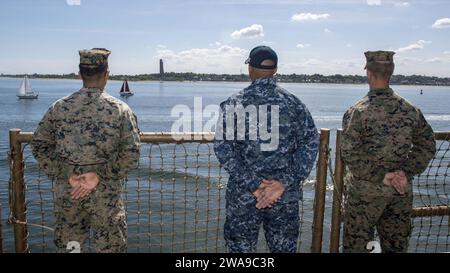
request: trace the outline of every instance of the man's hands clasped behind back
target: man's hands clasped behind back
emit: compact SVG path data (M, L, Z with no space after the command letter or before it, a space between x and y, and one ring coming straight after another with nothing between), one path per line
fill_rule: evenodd
M280 181L272 180L268 180L264 179L261 183L260 187L253 193L257 201L256 208L261 209L269 208L273 205L280 200L285 191L285 187ZM383 183L388 186L392 186L400 195L405 195L408 184L408 180L405 173L402 171L397 171L395 172L391 172L386 174L384 178Z
M72 175L69 180L69 184L70 184L72 188L71 195L73 200L78 200L83 198L91 194L96 188L99 183L99 179L96 173L90 172L92 173L88 173L80 175Z
M386 174L384 178L383 183L388 186L392 186L400 195L405 195L408 183L408 180L405 173L402 171L397 171L395 172L391 172Z
M278 201L280 200L285 191L285 187L280 181L272 180L268 180L264 179L261 183L260 187L253 193L256 198L257 202L256 207L259 209L269 208Z

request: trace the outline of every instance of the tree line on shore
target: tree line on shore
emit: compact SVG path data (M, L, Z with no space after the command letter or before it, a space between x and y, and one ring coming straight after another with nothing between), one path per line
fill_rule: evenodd
M161 78L160 74L121 75L111 75L109 79L121 81L123 80L136 81L210 81L233 82L249 82L248 74L213 74L191 73L192 72L183 73L167 72ZM302 83L315 83L338 84L364 84L368 81L365 76L357 75L327 75L315 74L311 75L301 74L277 74L276 77L279 82ZM406 76L404 75L394 75L390 82L395 85L423 85L446 86L450 86L450 77L443 78L431 76L415 75ZM72 73L70 74L35 74L27 75L31 78L40 79L79 79L78 74ZM24 74L13 74L15 75L0 74L0 77L13 77L15 78L24 77Z

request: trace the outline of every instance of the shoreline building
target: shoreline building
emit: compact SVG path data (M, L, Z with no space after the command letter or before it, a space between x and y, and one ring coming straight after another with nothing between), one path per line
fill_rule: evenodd
M160 81L163 81L164 79L164 66L163 61L164 60L160 59L160 68L159 66L160 70Z

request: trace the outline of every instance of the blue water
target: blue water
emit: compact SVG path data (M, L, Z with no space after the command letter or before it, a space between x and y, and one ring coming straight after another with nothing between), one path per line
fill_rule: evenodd
M134 96L125 100L137 115L140 129L145 132L168 132L176 118L171 117L171 109L177 105L186 105L193 109L194 97L202 97L203 107L210 104L218 104L233 93L237 92L248 85L248 83L181 82L131 82L130 87L135 92ZM8 142L8 130L12 128L19 128L25 131L33 131L47 109L54 101L79 89L82 82L75 80L31 80L32 87L39 93L39 100L17 100L16 95L21 79L0 78L0 200L2 200L3 214L6 214L7 186L9 172L7 160ZM315 121L318 128L324 128L335 129L340 128L342 116L347 109L367 93L367 86L363 85L292 84L281 83L281 85L301 99L308 107ZM394 86L394 90L420 108L435 131L450 131L450 87ZM106 89L112 95L120 98L118 93L122 82L110 81ZM313 198L312 188L307 197ZM332 130L332 148L334 141L334 134ZM309 227L304 227L306 233L310 231ZM304 219L308 224L312 219ZM421 88L425 94L420 95ZM309 213L304 217L311 217ZM4 220L5 215L1 215Z
M131 87L136 95L125 100L139 117L139 125L143 131L169 131L174 119L169 116L173 106L181 104L193 106L194 101L193 97L202 97L204 106L208 104L218 104L233 93L238 91L248 85L247 83L180 82L132 82ZM54 101L79 89L82 82L75 80L31 80L32 87L40 93L39 100L17 100L15 94L22 79L0 78L0 131L0 146L4 148L8 130L14 127L29 131L33 130L44 113ZM336 85L314 84L293 84L281 83L281 85L301 99L307 106L315 119L317 127L324 127L332 129L339 128L342 116L346 109L366 94L368 88L364 85ZM450 87L394 86L396 91L421 109L435 130L450 130ZM122 82L110 81L106 88L112 96L119 97L118 91ZM424 95L420 95L420 89L424 89Z

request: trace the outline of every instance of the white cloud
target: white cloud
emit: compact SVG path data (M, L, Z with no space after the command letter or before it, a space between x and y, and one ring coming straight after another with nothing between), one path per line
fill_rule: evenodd
M155 59L164 59L168 71L183 72L210 73L238 73L240 68L244 65L244 61L248 52L247 50L238 47L227 45L222 45L212 48L195 48L176 52L176 51L169 49L156 49Z
M289 63L280 63L279 73L284 74L296 73L297 74L311 74L318 73L326 75L340 74L349 75L357 74L358 75L365 75L363 68L365 64L365 57L351 58L335 58L337 59L321 58L304 59L300 55L295 62ZM396 74L402 74L407 75L420 74L433 76L448 77L450 58L441 57L433 58L426 58L406 57L398 56L396 59Z
M367 4L370 6L380 6L381 4L381 0L367 0Z
M342 59L318 59L314 58L306 59L299 58L295 63L279 63L280 73L285 74L293 73L302 74L311 74L318 73L327 75L336 74L365 74L363 69L365 63L363 58L358 58L354 59L350 58Z
M327 75L339 74L350 75L356 74L361 75L365 74L363 68L365 64L365 58L360 56L355 58L343 56L341 58L331 59L323 57L308 59L301 55L301 53L297 53L297 56L293 62L283 63L283 62L279 64L279 73L284 74L296 73L297 74L312 74L317 73ZM396 74L412 75L417 74L433 76L448 77L450 60L449 56L438 56L434 59L435 55L428 58L421 58L399 55L396 59Z
M258 24L253 24L251 26L234 31L231 35L232 39L248 38L252 38L263 37L264 35L263 26Z
M396 2L395 1L394 6L399 7L409 7L410 5L410 3L408 2Z
M349 48L353 46L351 43L347 43L346 46L347 47Z
M396 50L396 51L400 53L402 52L415 51L423 49L425 46L425 45L433 43L430 41L420 40L415 43L409 45L405 47L402 47Z
M223 54L225 54L229 57L242 56L247 51L238 47L234 47L227 45L223 45L214 49L206 48L195 48L187 50L181 51L177 53L169 49L163 49L157 50L158 56L167 59L175 59L179 58L186 59L195 59L201 57L219 57Z
M0 63L0 73L13 74L31 73L54 74L59 74L72 73L76 72L78 68L79 58L74 54L73 58L58 59L44 58L11 58L3 59Z
M450 59L442 58L439 57L429 58L403 57L399 56L396 60L396 74L412 75L417 74L429 75L430 76L448 77L449 70L448 70Z
M450 51L444 51L443 53L446 55L450 55Z
M209 46L213 47L214 46L220 46L223 44L221 42L215 41L214 43L210 43Z
M81 4L81 0L66 0L67 5L74 6L80 6Z
M325 33L331 33L332 31L330 29L326 28L324 30Z
M397 7L401 7L405 8L410 6L411 5L409 2L403 1L387 1L387 3L385 2L387 4L393 5L393 6ZM367 5L372 6L381 6L383 3L381 0L366 0Z
M443 63L444 61L442 58L438 57L433 57L435 58L426 59L425 62L428 63Z
M410 3L405 1L388 1L387 5L388 4L391 4L395 6L396 7L409 7L410 5ZM367 5L372 6L381 6L383 4L381 0L366 0Z
M432 28L438 28L436 29L445 28L449 28L450 26L450 18L441 18L443 19L436 20L434 24L433 23Z
M397 65L398 64L403 66L410 65L412 63L424 62L422 61L424 60L416 57L406 57L398 56L395 61Z
M306 48L312 46L309 44L302 44L300 43L296 45L296 47L301 49Z
M425 58L409 57L399 57L397 58L396 63L403 65L401 66L405 66L416 67L414 66L420 67L421 65L428 64L446 63L450 62L450 59L442 56L438 56L438 57Z
M324 61L317 59L311 58L313 59L310 59L306 60L303 64L307 66L316 66L325 64Z
M337 67L349 68L356 68L360 69L364 66L364 62L363 58L359 58L355 59L337 59L331 60L331 64L336 66Z
M326 19L330 17L330 15L326 13L322 14L304 13L298 13L300 14L295 14L291 17L291 21L295 21L299 22L306 21L318 21L316 20Z

